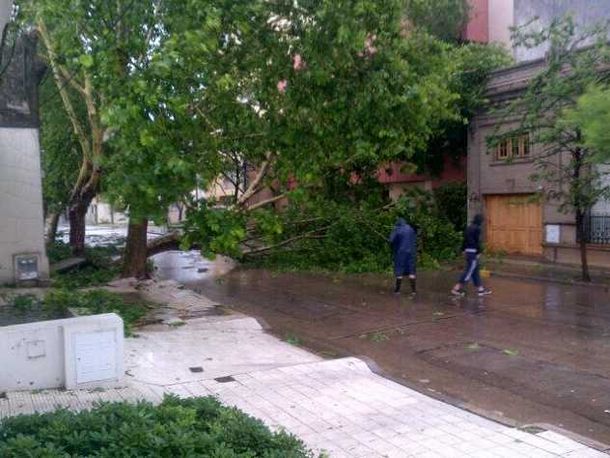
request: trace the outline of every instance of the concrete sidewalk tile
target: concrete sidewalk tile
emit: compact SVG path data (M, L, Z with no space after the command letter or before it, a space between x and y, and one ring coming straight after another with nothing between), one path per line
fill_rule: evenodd
M505 434L540 449L550 453L559 454L559 455L565 453L569 450L565 447L559 445L555 442L537 436L537 435L514 429L509 429Z
M505 447L497 447L499 448L494 448L492 449L494 454L500 457L505 458L528 458L528 456L513 449Z
M555 443L565 448L567 453L568 452L585 448L587 448L586 446L569 438L559 434L553 431L545 431L540 433L536 434L538 436Z
M490 450L480 450L478 451L472 452L468 454L469 457L476 458L497 458L500 456Z
M504 445L517 442L515 438L500 432L492 432L486 436L487 439L496 444L500 445Z
M557 454L551 453L529 444L522 442L517 442L512 444L508 444L506 447L516 451L524 454L528 456L545 457L557 456Z
M589 448L581 450L577 450L569 452L561 456L568 458L608 458L608 454Z

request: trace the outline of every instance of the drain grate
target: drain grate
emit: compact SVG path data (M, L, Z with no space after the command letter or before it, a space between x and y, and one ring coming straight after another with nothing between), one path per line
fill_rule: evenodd
M234 377L230 376L222 376L224 377L220 377L213 379L219 383L226 383L230 382L235 381Z

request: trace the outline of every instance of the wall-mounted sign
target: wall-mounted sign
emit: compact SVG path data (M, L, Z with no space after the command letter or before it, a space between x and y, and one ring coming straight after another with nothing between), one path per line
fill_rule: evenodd
M560 225L552 224L547 224L546 227L545 241L548 243L552 243L556 244L560 243Z
M14 257L15 278L19 282L35 280L39 279L38 260L38 255L34 254L19 254Z

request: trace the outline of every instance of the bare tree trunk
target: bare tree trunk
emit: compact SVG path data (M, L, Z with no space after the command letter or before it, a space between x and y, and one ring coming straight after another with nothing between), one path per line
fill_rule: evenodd
M581 265L582 281L586 282L590 282L591 280L588 263L587 252L587 239L585 231L585 215L583 211L577 208L576 213L576 217L577 235L579 242L580 253L581 259Z
M133 277L143 279L148 277L148 273L146 268L147 258L147 235L148 219L136 220L130 219L128 229L127 239L123 263L122 278Z
M82 256L85 251L86 215L91 199L87 198L79 197L75 201L69 208L68 216L70 229L69 236L69 242L74 256Z
M62 212L58 210L57 212L51 213L48 217L48 225L46 235L46 241L47 245L51 245L55 243L56 239L57 231L60 217Z
M585 211L583 203L583 186L579 186L581 183L584 164L582 149L578 148L572 152L573 168L572 176L573 180L571 193L573 193L575 204L575 211L577 238L579 244L581 259L581 265L582 281L587 282L591 281L588 264L587 253L587 237L585 231Z

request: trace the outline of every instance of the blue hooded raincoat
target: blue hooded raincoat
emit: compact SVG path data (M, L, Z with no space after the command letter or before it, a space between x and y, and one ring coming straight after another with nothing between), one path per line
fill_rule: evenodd
M405 275L414 275L416 270L416 263L417 243L416 232L403 218L399 218L390 236L389 241L391 246L394 262L394 272L397 277Z

